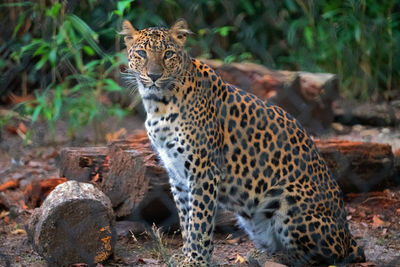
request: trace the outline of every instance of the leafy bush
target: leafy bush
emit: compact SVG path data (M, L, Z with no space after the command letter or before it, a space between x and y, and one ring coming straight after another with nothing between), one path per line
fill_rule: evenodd
M21 38L17 38L18 32L26 21L23 19L19 19L13 34L14 40L13 46L19 46L8 57L15 62L17 66L25 65L22 62L29 62L26 70L22 68L21 72L26 74L31 85L40 87L34 91L35 99L19 107L20 112L30 117L33 124L40 116L46 120L54 136L55 130L55 122L61 118L68 121L69 136L74 137L75 131L81 126L90 123L98 124L106 116L113 115L122 116L127 113L117 104L108 103L103 97L104 92L123 91L122 87L115 81L119 74L119 66L126 62L125 56L116 51L106 52L98 45L100 37L107 37L110 33L110 28L104 31L95 32L86 22L76 15L67 12L67 6L60 2L55 1L52 5L44 6L34 2L25 2L20 18L32 18L32 24L40 24L44 21L42 28L25 33ZM117 5L115 10L110 10L108 19L121 22L124 10L129 7L130 1L124 1L126 5L121 5L122 1ZM116 32L114 29L112 39L115 39Z

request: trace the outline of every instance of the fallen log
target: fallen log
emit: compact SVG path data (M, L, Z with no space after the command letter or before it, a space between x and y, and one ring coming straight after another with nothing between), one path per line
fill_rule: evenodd
M212 60L205 60L225 81L237 86L254 94L262 98L267 99L284 108L301 122L311 133L320 134L325 132L329 129L334 118L332 103L339 98L338 79L335 74L323 73L313 73L288 71L270 70L261 65L250 63L233 63L225 64L220 61Z
M168 178L150 144L145 131L139 131L127 140L115 142L106 147L101 148L107 153L102 158L109 158L109 170L99 174L104 178L95 182L111 199L113 207L118 217L129 216L127 219L137 220L147 222L150 226L154 221L163 226L169 226L177 222L175 207L170 194ZM353 142L329 139L331 140L315 140L316 144L338 182L344 192L361 192L369 190L377 190L393 183L394 159L390 145L371 143ZM79 163L81 155L87 155L86 151L93 148L80 148L81 154L78 148L74 148L75 157L61 157L61 166L76 166L76 163L63 162L71 160ZM222 214L221 225L232 225L232 218L225 218ZM64 176L69 180L74 179L74 176ZM71 173L64 167L63 171L67 174ZM88 180L93 180L89 176Z
M134 134L133 138L126 140L113 142L108 147L70 148L66 148L61 152L60 173L60 177L65 177L69 180L75 180L75 177L79 177L79 180L89 181L98 186L110 199L116 216L119 217L130 216L130 219L141 221L149 222L151 227L152 222L156 222L160 226L170 226L172 221L176 219L175 205L171 199L168 178L149 142L147 135L143 130ZM155 217L153 210L158 210L159 212ZM86 162L89 164L80 164L80 162Z
M391 146L387 144L372 143L364 142L357 142L332 139L326 140L314 140L320 152L340 186L345 193L350 192L366 192L374 190L379 190L392 185L398 181L394 181L395 170L394 161L394 157Z
M69 266L76 263L85 263L90 266L103 261L109 257L112 253L115 242L114 223L114 216L110 201L103 193L92 185L87 183L80 183L76 181L68 181L56 187L45 200L40 208L36 209L31 217L27 227L28 237L34 248L48 263L49 266Z
M148 192L149 188L149 176L145 176L146 167L144 164L144 158L139 151L131 148L130 142L123 141L121 142L115 142L109 149L109 169L106 180L103 178L98 184L100 189L108 196L113 204L114 210L118 217L130 214L133 209L140 203Z
M363 103L355 106L350 100L349 102L341 101L333 111L334 113L335 121L339 122L346 125L354 125L358 124L385 127L395 127L396 125L400 125L400 100L394 100L389 102L375 103Z
M80 148L69 147L62 150L60 156L62 159L60 167L60 177L73 177L74 180L82 182L88 182L96 176L96 174L103 175L103 173L107 172L107 160L106 156L109 150L105 147L87 147L84 151Z

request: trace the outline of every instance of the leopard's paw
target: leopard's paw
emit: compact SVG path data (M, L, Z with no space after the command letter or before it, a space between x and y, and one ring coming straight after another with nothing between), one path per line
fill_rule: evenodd
M175 253L177 254L173 254L170 258L167 265L169 267L181 266L181 265L185 260L185 255L184 257L183 253Z
M192 259L186 257L181 253L176 253L171 256L169 260L168 265L170 267L182 266L183 267L203 267L210 266L210 264L204 261L196 261Z

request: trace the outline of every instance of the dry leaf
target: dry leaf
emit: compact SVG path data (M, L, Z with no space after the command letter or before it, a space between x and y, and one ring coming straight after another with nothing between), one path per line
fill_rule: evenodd
M15 229L17 230L13 230L11 233L11 234L16 235L27 235L26 231L23 229Z
M2 210L0 213L0 219L1 219L9 215L11 213L8 211Z
M35 100L35 97L32 95L22 96L18 96L10 92L8 96L14 106L15 105L24 102L26 102L30 101Z
M121 138L127 134L127 130L124 128L123 128L119 129L119 130L115 132L109 133L106 134L106 141L110 143L111 142Z
M240 241L241 237L237 237L235 238L227 239L224 241L228 244L236 244L240 243Z
M14 189L18 188L20 184L19 183L19 179L12 179L14 180L10 180L0 185L0 192L4 191L8 189Z
M91 180L91 182L96 183L100 178L99 172L98 174L97 172Z
M382 220L376 215L373 216L373 217L371 226L375 228L376 228L384 226L384 224L385 224L383 220Z
M28 129L26 125L22 122L20 122L18 128L18 129L21 133L26 134L28 131Z
M25 134L19 127L16 131L16 132L20 138L24 140L28 143L26 144L32 144L32 140L26 138L26 136L27 128Z
M234 262L235 263L237 263L242 264L246 262L246 259L243 257L238 254L240 253L236 253L236 258Z

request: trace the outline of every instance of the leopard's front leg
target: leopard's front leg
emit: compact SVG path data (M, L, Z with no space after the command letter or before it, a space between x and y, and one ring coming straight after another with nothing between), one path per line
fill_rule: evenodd
M185 252L186 260L194 265L203 266L208 266L213 250L213 239L214 223L217 204L216 200L217 198L217 179L215 174L210 167L209 169L204 169L195 174L193 178L194 180L191 184L189 198L189 206L188 227L187 236L185 242L186 251Z
M207 161L208 168L196 169L196 171L189 167L191 174L188 178L189 180L189 190L187 200L187 206L181 202L183 194L174 194L175 200L177 204L179 212L182 232L182 236L184 241L183 251L185 259L179 263L179 266L209 266L209 262L213 251L213 239L214 221L217 205L217 183L218 173L215 167L211 166L211 160L202 159ZM176 262L172 265L178 265ZM174 192L178 189L175 187Z
M189 223L189 189L185 186L181 184L174 184L172 180L171 183L171 189L178 212L179 219L181 228L182 239L185 240L187 239L187 235ZM184 246L183 246L182 251L185 255L187 249L186 246L186 242L184 242Z

